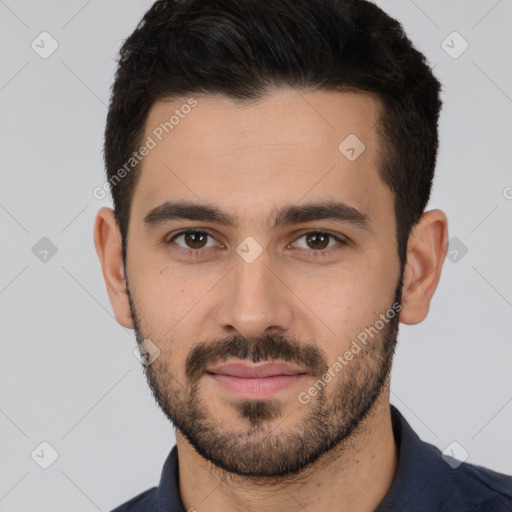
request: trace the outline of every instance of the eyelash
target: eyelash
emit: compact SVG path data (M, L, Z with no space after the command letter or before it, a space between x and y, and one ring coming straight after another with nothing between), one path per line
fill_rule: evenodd
M315 234L326 235L339 243L339 247L332 247L328 249L320 251L311 250L307 250L307 252L314 254L314 257L320 257L328 255L333 250L339 250L344 246L349 245L347 241L327 231L313 230L312 230L301 233L298 237L295 241L296 241L310 234ZM214 238L208 231L193 229L185 229L174 234L170 240L166 241L166 245L171 245L179 236L189 234L203 234L208 236ZM204 251L205 251L214 247L210 247L205 249L186 249L178 245L172 250L187 256L200 257L204 255Z

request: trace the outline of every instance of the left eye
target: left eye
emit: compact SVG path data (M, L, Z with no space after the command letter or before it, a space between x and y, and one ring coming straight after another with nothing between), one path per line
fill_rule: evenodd
M304 245L301 246L299 242L294 242L292 245L295 247L307 249L312 249L315 251L323 251L332 247L339 243L343 244L345 242L337 237L329 233L323 232L309 232L304 234L296 240L300 241L300 240L304 239Z

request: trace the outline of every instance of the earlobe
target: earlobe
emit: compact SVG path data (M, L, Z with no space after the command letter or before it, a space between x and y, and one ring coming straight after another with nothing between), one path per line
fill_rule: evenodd
M428 314L430 303L439 282L448 244L448 223L446 215L440 210L432 210L424 213L413 229L409 238L402 296L402 309L400 315L400 321L405 324L417 324L424 320Z
M123 265L122 254L121 236L119 229L113 210L105 207L98 211L94 227L94 241L110 301L117 321L126 328L133 328L133 324L127 292Z

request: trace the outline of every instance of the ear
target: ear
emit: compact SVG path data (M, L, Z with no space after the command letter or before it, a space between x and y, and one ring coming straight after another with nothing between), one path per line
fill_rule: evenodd
M402 295L402 309L400 313L400 322L407 324L417 324L424 320L428 314L431 300L439 282L442 268L448 248L448 224L446 215L440 210L435 209L424 213L418 222L413 228L408 241L407 258L404 274L404 283Z
M112 209L104 207L98 211L94 227L94 241L97 253L100 261L107 290L117 321L126 328L133 329L133 324L127 292L123 269L121 237L120 231Z

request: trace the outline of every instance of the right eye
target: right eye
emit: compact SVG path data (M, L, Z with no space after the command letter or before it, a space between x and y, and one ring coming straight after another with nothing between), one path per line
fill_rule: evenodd
M170 245L174 243L187 253L196 253L205 249L219 245L209 233L205 231L186 229L188 230L183 230L177 233L169 240L166 243ZM211 243L208 242L208 237L211 237Z

